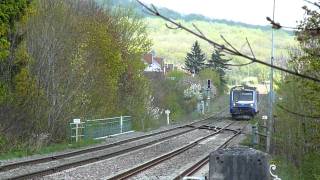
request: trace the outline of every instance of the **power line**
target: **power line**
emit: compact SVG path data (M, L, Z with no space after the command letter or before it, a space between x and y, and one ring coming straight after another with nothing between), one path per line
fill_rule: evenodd
M224 39L227 43L229 47L227 47L212 40L207 37L201 32L199 28L196 28L197 32L192 30L173 20L159 13L158 9L153 5L150 6L152 7L149 7L140 1L136 0L139 4L143 6L149 13L155 16L157 16L172 24L176 26L174 29L180 29L184 30L197 37L206 41L213 46L218 49L225 53L236 56L242 57L251 61L257 63L276 69L302 78L314 81L318 83L320 83L320 79L296 72L278 66L272 65L261 60L255 58L255 57L252 53L252 57L240 52L227 41Z

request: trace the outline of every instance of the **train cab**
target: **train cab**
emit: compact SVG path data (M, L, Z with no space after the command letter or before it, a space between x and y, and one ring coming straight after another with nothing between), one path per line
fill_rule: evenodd
M231 114L233 118L240 118L244 117L245 118L247 117L252 118L259 112L258 108L259 96L258 92L255 87L243 86L236 86L230 89L230 114Z

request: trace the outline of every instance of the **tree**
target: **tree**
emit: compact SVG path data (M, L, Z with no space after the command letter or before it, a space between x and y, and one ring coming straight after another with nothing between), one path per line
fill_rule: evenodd
M298 78L292 75L286 75L278 84L277 95L282 98L277 103L275 111L277 118L275 122L275 136L274 140L277 148L276 152L287 158L286 160L295 165L299 171L300 179L319 179L320 175L319 170L320 159L316 157L320 156L319 152L320 122L319 124L320 114L320 99L319 95L320 87L319 83ZM303 21L300 22L299 29L296 33L299 46L291 51L291 59L288 63L289 67L297 72L311 76L316 78L320 78L320 62L319 50L320 34L318 33L320 17L320 14L315 10L311 10L306 7L304 7L307 13Z
M7 151L9 147L15 149L19 148L28 149L36 143L41 135L45 135L48 143L64 141L68 136L66 131L69 120L76 117L83 119L117 116L121 114L132 115L137 122L146 112L147 102L150 96L148 82L142 73L145 67L140 56L149 51L151 44L147 34L145 25L141 19L125 10L111 6L103 7L98 6L94 0L34 0L21 20L13 23L15 28L10 29L11 25L7 23L8 30L3 34L1 18L0 19L0 152ZM8 39L8 56L1 56L7 53L2 48L3 38ZM0 18L3 13L2 9L13 10L0 2ZM7 0L13 3L18 1ZM16 39L11 42L11 38Z
M192 73L198 74L199 73L202 68L203 70L205 63L204 65L205 59L206 61L205 55L200 48L198 41L196 41L193 45L190 53L187 53L187 55L185 59L185 63L186 69L187 70Z
M222 86L222 90L225 87L227 82L226 83L225 76L226 72L225 71L229 69L227 65L226 64L231 60L229 59L224 58L225 55L220 52L222 51L216 50L212 53L211 57L212 58L208 60L208 64L206 66L211 69L215 71L219 74L221 86Z

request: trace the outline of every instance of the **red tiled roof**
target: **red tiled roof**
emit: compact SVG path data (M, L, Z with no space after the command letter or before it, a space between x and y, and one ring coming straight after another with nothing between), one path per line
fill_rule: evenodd
M143 56L143 59L146 63L151 64L152 64L152 54L150 53L146 54Z

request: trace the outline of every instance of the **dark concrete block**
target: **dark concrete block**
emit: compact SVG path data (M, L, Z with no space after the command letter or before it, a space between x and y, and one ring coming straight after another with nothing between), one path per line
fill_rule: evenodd
M236 147L232 148L220 149L215 151L210 154L209 167L209 179L212 180L269 180L269 156L265 153L251 148L243 147Z

